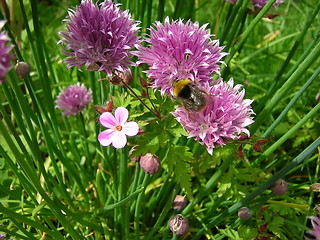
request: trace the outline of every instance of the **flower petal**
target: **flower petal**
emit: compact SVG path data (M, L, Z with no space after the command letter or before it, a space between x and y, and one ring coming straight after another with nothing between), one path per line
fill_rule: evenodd
M118 107L115 111L115 118L122 127L127 120L128 118L128 110L126 108L122 107Z
M115 135L115 132L118 132L112 129L108 129L102 132L98 135L98 139L101 145L104 146L109 146L113 140Z
M113 147L118 148L122 148L126 145L127 141L126 135L121 131L115 131L114 134L112 141L112 143Z
M108 112L103 112L105 113L102 113L99 119L100 122L104 127L113 129L114 128L119 125L119 123L116 119L112 114Z
M125 135L129 136L133 136L137 135L138 131L139 131L139 127L137 123L133 121L129 122L126 122L122 127L122 131Z

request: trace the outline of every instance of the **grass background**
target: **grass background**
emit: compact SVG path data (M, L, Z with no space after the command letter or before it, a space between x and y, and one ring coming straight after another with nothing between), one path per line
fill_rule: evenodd
M287 0L276 9L267 9L271 3L257 15L246 14L251 1L241 0L234 6L223 0L192 1L148 0L118 1L123 9L129 9L134 19L141 21L141 34L148 33L148 27L157 20L163 21L166 16L174 19L181 18L199 22L200 26L209 22L208 27L229 54L224 59L227 65L222 68L222 77L226 80L232 77L236 83L243 84L246 90L246 98L254 99L253 108L256 114L255 122L249 129L253 135L248 144L243 144L245 159L235 158L241 143L233 143L215 150L213 156L208 155L202 146L181 134L181 128L169 114L176 103L151 92L151 98L164 117L161 121L153 121L154 117L125 89L96 81L104 75L69 69L61 62L65 57L61 52L65 46L56 44L60 38L58 31L65 31L63 20L67 15L68 8L78 5L80 1L18 1L2 2L2 17L8 21L6 29L15 47L14 52L16 59L28 62L31 68L30 78L18 79L13 68L7 75L8 81L0 87L1 113L0 134L0 184L0 231L16 239L232 239L302 239L310 226L306 216L315 215L315 206L319 201L318 192L309 192L310 185L319 181L319 147L320 142L319 103L316 96L320 89L319 78L319 3L315 0L302 1ZM97 116L92 108L85 110L81 116L66 118L54 106L54 101L59 92L69 85L79 82L93 90L93 104L101 105L113 96L115 106L124 106L130 109L130 117L138 122L149 134L129 140L132 145L148 142L144 150L157 154L162 160L162 170L155 175L146 175L137 164L129 160L129 146L120 151L110 147L102 148L97 141L97 134L102 130L93 118ZM190 226L188 232L181 237L171 234L168 225L169 218L177 213L170 207L175 194L188 195L188 205L181 213L188 218ZM287 194L279 197L272 194L269 188L278 178L284 178L290 184ZM248 206L254 213L249 221L240 221L236 213L241 206ZM253 151L252 144L266 136L268 141L260 153ZM134 69L135 81L132 86L139 95L142 89L137 79L142 69ZM272 19L264 17L270 14L280 14Z

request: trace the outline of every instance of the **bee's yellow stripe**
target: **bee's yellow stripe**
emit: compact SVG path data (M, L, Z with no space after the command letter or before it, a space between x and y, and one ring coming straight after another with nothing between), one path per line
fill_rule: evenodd
M174 96L177 97L183 88L190 83L190 80L186 78L184 79L182 79L173 83L174 90L173 93Z

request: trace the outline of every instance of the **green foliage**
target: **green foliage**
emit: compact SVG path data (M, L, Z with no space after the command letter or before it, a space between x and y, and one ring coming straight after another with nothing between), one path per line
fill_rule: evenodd
M7 233L7 238L24 239L128 239L251 239L303 239L310 225L306 216L314 215L319 193L308 191L311 184L319 182L320 108L319 101L315 98L319 91L319 2L315 0L305 1L287 0L277 8L271 8L271 3L258 14L252 14L251 0L239 0L235 6L224 0L194 0L190 1L172 0L121 0L123 10L128 8L133 18L141 21L141 31L139 35L143 38L152 24L157 20L163 21L166 16L175 19L198 21L200 26L209 22L208 27L229 54L223 59L227 64L222 67L221 76L226 80L232 77L236 84L244 84L245 99L253 99L253 109L256 114L254 125L248 127L252 135L249 139L229 142L224 146L215 148L211 156L199 142L190 137L171 113L180 102L142 86L141 79L149 82L142 66L132 68L134 81L129 89L113 85L108 81L96 81L106 75L74 69L66 69L66 64L62 62L65 57L61 52L65 46L56 43L60 40L59 31L65 31L64 19L69 8L80 4L77 0L24 1L3 1L0 19L7 19L5 30L12 40L14 60L29 62L31 69L30 78L18 79L13 67L6 76L7 82L0 85L0 186L0 233ZM141 131L136 137L129 137L127 146L122 149L100 146L96 136L104 129L96 120L98 115L91 106L79 116L64 117L54 102L60 91L69 85L80 82L86 85L93 93L93 105L105 107L109 100L113 101L114 109L121 106L129 109L129 121L137 121ZM148 153L156 154L161 159L161 170L153 175L145 174L137 162L129 161L134 157L139 157ZM169 218L178 213L183 214L189 221L189 230L183 237L172 236L168 227ZM289 184L288 192L282 196L273 195L269 187L279 178L284 178ZM177 194L186 196L188 204L184 210L178 211L172 209L172 201ZM253 213L249 220L240 220L237 215L238 208L249 207ZM129 149L134 146L136 151L129 155ZM280 14L273 18L269 14ZM259 141L266 141L261 146Z

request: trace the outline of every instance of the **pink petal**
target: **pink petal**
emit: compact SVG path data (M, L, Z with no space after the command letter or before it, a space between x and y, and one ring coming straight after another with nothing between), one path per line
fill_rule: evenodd
M113 147L118 148L122 148L126 145L127 141L126 135L121 131L115 131L113 136L112 143Z
M102 113L99 119L100 122L104 127L113 129L114 128L119 125L120 125L118 121L116 119L112 114L108 112L103 112L105 113Z
M118 107L115 111L115 118L119 123L122 127L123 125L127 120L128 118L128 110L126 108L122 107Z
M138 131L139 131L139 127L137 123L132 121L133 122L126 122L122 127L122 131L125 135L129 136L133 136L137 135Z
M104 146L109 146L113 140L116 132L117 132L119 131L115 131L112 129L108 129L106 130L105 130L98 135L98 139L101 145Z

